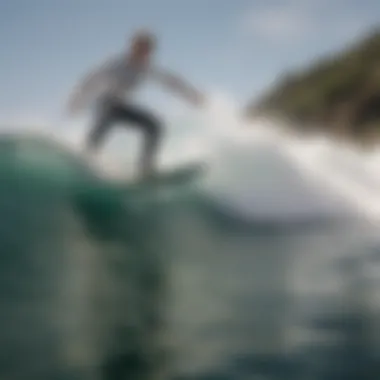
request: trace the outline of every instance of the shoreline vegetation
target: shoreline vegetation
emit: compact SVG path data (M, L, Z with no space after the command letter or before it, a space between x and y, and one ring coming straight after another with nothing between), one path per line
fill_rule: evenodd
M380 142L380 27L369 33L357 42L348 46L343 50L312 64L304 70L285 75L257 101L249 103L244 112L249 119L260 117L285 121L294 131L302 134L321 133L369 148Z

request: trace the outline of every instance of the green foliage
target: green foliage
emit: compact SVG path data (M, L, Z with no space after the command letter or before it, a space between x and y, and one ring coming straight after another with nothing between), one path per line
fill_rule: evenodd
M328 115L341 115L340 111L345 104L347 110L352 110L352 120L367 120L366 115L360 115L360 112L368 112L369 107L366 103L366 95L373 106L373 97L380 94L380 30L376 30L360 42L341 52L317 62L303 72L288 74L264 96L256 103L248 107L248 114L277 114L298 123L325 121ZM380 121L380 112L378 121L371 119L371 126L378 126ZM345 125L349 131L352 125Z

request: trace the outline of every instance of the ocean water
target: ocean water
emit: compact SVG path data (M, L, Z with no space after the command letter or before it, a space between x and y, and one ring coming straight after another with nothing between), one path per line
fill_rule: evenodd
M0 250L2 258L0 269L0 374L2 379L120 379L124 378L211 379L378 379L380 372L379 362L380 342L378 323L380 306L378 293L380 246L378 234L377 152L367 156L321 138L303 140L266 129L264 133L241 132L221 143L207 162L207 172L199 181L174 188L169 192L129 192L96 175L79 157L47 140L33 137L5 137L0 140L0 171L3 184L0 195Z
M377 332L378 305L379 247L378 231L372 210L354 203L346 193L340 195L334 186L318 177L316 182L302 172L303 168L298 166L285 155L276 144L262 144L245 156L241 148L234 164L233 177L225 178L225 184L215 178L215 188L211 185L207 194L201 193L198 205L188 206L187 212L171 219L170 231L176 230L171 257L172 318L170 323L177 359L175 371L179 378L200 379L375 379L379 374L379 336Z

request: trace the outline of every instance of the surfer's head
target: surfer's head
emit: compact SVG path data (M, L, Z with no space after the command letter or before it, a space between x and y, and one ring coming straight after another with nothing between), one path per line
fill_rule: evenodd
M148 59L154 51L156 46L156 38L154 34L146 30L140 30L133 35L131 43L130 51L133 59L141 60L144 61Z

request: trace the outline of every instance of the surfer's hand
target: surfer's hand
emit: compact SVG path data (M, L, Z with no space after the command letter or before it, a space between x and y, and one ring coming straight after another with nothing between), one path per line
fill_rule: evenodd
M75 89L68 99L66 106L66 112L69 116L74 117L78 116L81 112L85 106L83 95L79 90Z
M67 105L66 109L66 113L70 116L73 117L77 116L80 112L81 107L79 103L80 102L69 102Z

